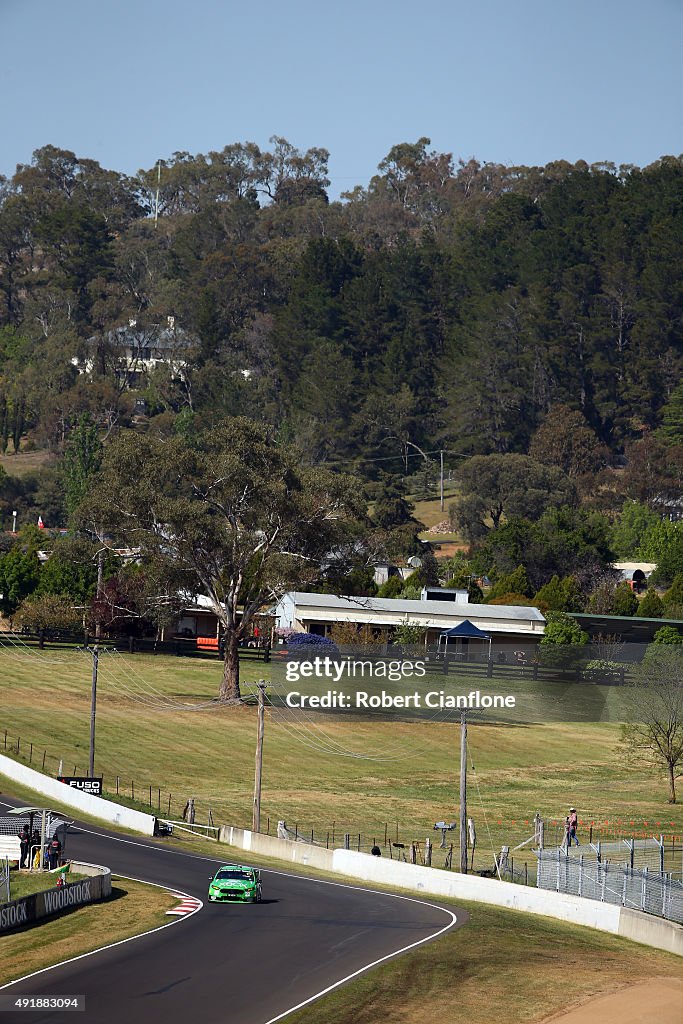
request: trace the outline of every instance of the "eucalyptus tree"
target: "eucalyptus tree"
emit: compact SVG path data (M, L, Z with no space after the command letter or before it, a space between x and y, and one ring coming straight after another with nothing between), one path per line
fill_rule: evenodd
M159 591L179 590L189 595L201 593L207 596L225 634L224 669L219 698L226 701L240 698L238 649L257 613L269 607L286 591L312 585L342 550L365 511L361 489L353 479L306 465L299 450L278 442L270 427L244 418L234 418L190 437L162 437L124 433L105 450L101 471L81 509L81 519L130 547L139 548L149 573L158 578Z

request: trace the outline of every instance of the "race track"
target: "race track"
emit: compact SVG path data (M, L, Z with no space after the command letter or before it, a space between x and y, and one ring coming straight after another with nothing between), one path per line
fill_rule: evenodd
M196 1016L206 1024L270 1024L313 997L372 964L464 923L465 915L421 901L264 869L262 904L244 906L208 904L192 916L167 919L176 925L51 969L5 987L1 994L86 994L85 1015L59 1012L2 1013L2 1021L87 1021L99 1024L187 1023ZM120 836L99 827L74 825L68 837L68 858L109 866L114 873L161 885L205 901L209 878L221 860L186 853L153 842Z

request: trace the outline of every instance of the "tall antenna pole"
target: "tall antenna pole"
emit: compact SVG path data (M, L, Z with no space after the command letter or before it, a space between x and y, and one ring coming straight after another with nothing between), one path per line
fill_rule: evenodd
M461 716L460 739L460 864L461 873L466 874L468 870L468 849L467 845L468 835L466 785L467 763L467 730L466 711L462 709Z
M260 820L261 798L263 754L264 730L265 680L260 680L258 684L258 711L257 740L255 760L255 774L252 821L252 832L260 833Z
M98 615L95 628L95 645L91 653L92 657L91 705L90 722L89 753L89 777L94 779L95 755L96 704L97 696L98 668L99 660L99 640L101 633L101 626ZM97 582L97 601L101 599L103 579L103 561L104 549L100 548L98 555Z
M155 197L155 206L154 225L156 229L158 222L159 203L160 189L161 165L161 160L158 160L157 167L157 185Z

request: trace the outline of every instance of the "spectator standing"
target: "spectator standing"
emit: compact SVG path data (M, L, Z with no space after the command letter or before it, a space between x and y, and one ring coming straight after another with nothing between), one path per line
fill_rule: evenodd
M28 861L31 837L29 829L27 825L24 825L19 833L20 843L20 869L29 866Z
M568 819L569 826L567 840L567 846L570 847L573 839L577 847L580 845L577 835L578 818L576 808L571 807Z
M58 867L61 853L61 843L57 836L55 835L49 845L48 850L48 857L49 869L52 870Z

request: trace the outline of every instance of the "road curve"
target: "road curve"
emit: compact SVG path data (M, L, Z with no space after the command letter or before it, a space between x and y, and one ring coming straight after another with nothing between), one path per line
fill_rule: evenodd
M241 906L206 904L201 911L179 921L177 925L58 966L5 987L2 994L86 994L85 1019L102 1024L145 1024L159 1020L173 1024L200 1016L204 1024L273 1024L297 1007L366 968L463 923L466 916L430 903L340 884L264 869L262 904ZM127 837L92 826L74 826L68 837L68 857L108 865L114 873L153 883L205 900L210 875L222 860L186 853L155 842ZM65 1013L34 1012L27 1018L33 1022L66 1021ZM3 1021L27 1021L26 1014L2 1014Z

